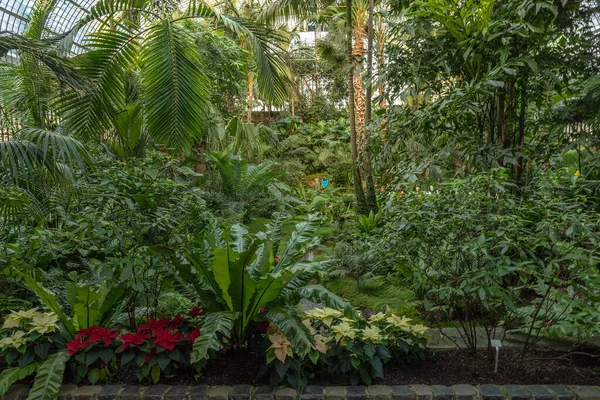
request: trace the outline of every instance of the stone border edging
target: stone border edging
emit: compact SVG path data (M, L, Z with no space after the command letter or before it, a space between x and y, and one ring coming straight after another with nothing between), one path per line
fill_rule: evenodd
M309 386L297 390L290 388L278 389L266 386L254 387L247 385L225 386L179 386L157 385L145 387L141 386L108 385L104 386L87 386L65 385L60 390L58 400L600 400L600 387L592 386L579 386L547 385L543 386L499 385L486 384L477 386L467 385L456 385L449 387L440 385L370 386ZM29 385L14 385L0 400L25 400L29 391Z

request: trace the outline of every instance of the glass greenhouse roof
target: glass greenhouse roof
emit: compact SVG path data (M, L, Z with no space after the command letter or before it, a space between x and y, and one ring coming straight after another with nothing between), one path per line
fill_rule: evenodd
M45 36L48 37L63 33L69 30L82 18L87 14L89 10L98 0L56 0L53 8L47 20L45 27ZM0 32L8 32L22 34L25 30L28 24L33 8L38 0L0 0ZM84 37L91 27L88 26L75 35L70 51L75 54L81 53L84 49Z

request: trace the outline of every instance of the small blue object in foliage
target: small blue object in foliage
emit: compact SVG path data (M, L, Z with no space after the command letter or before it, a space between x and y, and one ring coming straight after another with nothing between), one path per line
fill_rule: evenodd
M327 177L324 177L321 181L321 185L324 189L325 188L328 186L329 182L329 181Z

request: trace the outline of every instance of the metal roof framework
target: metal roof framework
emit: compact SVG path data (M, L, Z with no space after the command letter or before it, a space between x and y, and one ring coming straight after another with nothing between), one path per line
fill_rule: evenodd
M98 1L96 0L55 0L51 11L47 18L44 30L44 37L52 37L66 32L73 28L77 22L90 12L88 10ZM29 24L30 18L38 0L0 0L0 32L7 32L19 34L23 34ZM69 49L64 49L71 55L80 54L86 50L85 45L85 37L97 25L93 22L88 24L85 28L76 33Z

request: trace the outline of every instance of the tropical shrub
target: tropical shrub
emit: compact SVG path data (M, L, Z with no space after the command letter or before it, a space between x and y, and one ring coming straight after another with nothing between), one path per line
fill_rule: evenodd
M460 330L472 351L478 347L474 327L483 326L488 333L488 346L492 330L499 325L516 326L529 337L524 344L526 350L541 337L563 334L583 338L594 334L596 324L592 323L599 315L593 310L598 304L597 286L598 278L596 246L600 224L597 213L591 211L598 206L596 200L587 196L574 171L560 170L541 177L534 185L516 190L503 169L448 181L430 191L412 190L397 198L392 194L393 207L389 221L383 229L379 258L414 287L431 319L453 321Z
M233 346L239 348L247 346L249 337L257 323L264 322L266 318L276 324L301 354L307 354L314 342L306 327L298 321L299 315L293 308L303 298L321 303L344 311L348 317L354 317L356 313L349 304L320 285L308 283L324 272L322 263L305 259L308 251L318 245L319 241L315 234L319 221L316 215L310 215L306 222L298 224L289 241L285 246L280 247L281 229L284 215L277 215L266 227L266 231L250 235L243 225L233 225L229 232L208 235L205 240L199 242L185 253L185 258L176 264L176 270L165 271L174 282L176 288L197 301L207 313L201 328L203 335L195 341L191 362L209 358L209 353L222 349L224 340L231 340Z
M136 332L128 332L120 334L119 339L123 344L118 351L122 366L134 369L139 380L144 381L151 379L152 383L157 383L163 375L172 375L190 366L190 356L193 344L201 334L197 327L203 314L198 308L194 307L188 314L191 319L184 318L179 314L169 320L165 318L157 319L152 318L145 324L140 326Z
M58 328L58 316L53 313L44 313L35 308L25 311L13 311L6 318L0 330L0 355L7 363L9 367L0 373L0 396L6 393L12 384L35 373L36 377L30 393L30 398L43 399L52 399L56 397L61 386L64 369L69 355L64 349L65 340Z
M112 370L116 370L116 357L113 344L119 332L115 330L109 330L100 326L91 326L91 327L79 330L72 341L66 344L66 349L75 362L69 363L77 384L87 378L93 384L106 380Z
M287 384L296 387L306 385L310 375L328 376L343 383L350 382L353 386L361 383L369 385L376 379L383 379L383 365L393 357L406 362L424 358L425 336L427 328L420 324L412 324L410 318L400 317L389 310L373 315L367 320L360 317L348 318L340 311L326 307L307 310L302 313L302 323L313 337L314 343L307 354L297 352L294 346L274 323L270 323L263 345L266 350L266 364L262 370L262 374L269 373L271 385Z
M204 198L220 213L225 216L238 214L243 222L249 222L252 216L269 216L275 211L282 211L286 209L290 209L292 205L297 204L298 200L291 196L287 187L276 180L278 175L274 168L274 164L270 162L258 164L251 164L248 160L225 151L221 153L211 153L210 158L218 174L219 179L209 182L208 189L204 194Z

